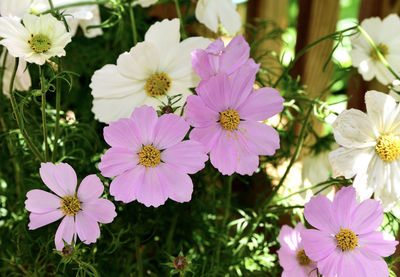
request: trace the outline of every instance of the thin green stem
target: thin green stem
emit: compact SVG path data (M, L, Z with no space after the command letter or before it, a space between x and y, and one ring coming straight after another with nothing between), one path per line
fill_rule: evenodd
M43 162L43 157L34 145L25 130L23 124L23 119L17 104L13 87L16 74L18 67L19 62L19 58L15 58L15 63L10 82L9 93L10 91L10 100L14 115L17 122L17 125L20 130L23 137L28 147L32 152L39 162Z
M329 38L337 36L352 30L357 29L357 25L349 28L335 32L323 37L312 43L308 45L297 53L295 57L285 69L276 82L274 83L273 88L276 88L285 75L291 70L295 62L301 57L311 48Z
M54 131L53 151L52 154L52 162L55 162L57 152L58 144L59 130L60 116L61 96L61 82L60 78L57 78L56 81L56 117ZM58 58L58 71L56 72L61 72L62 70L62 63L60 58Z
M175 5L178 17L180 19L180 23L181 29L182 38L185 39L187 38L187 35L184 29L184 24L183 19L180 8L179 1L180 0L174 0Z
M136 260L138 272L138 277L143 277L143 268L142 255L140 247L140 238L137 234L135 237L136 259Z
M134 8L132 4L133 3L130 3L129 8L129 12L131 24L132 33L133 37L133 41L134 45L136 45L138 41L137 29L136 26L135 17L133 9Z
M46 90L44 80L44 72L41 66L39 65L40 82L41 86L41 102L42 122L42 126L44 145L44 161L47 162L48 160L48 151L47 132L46 112Z
M221 226L224 233L225 233L227 237L229 234L227 226L226 226L230 210L231 206L232 185L232 184L234 177L234 175L230 175L228 180L227 195L225 203L224 217L223 218L222 224ZM216 264L218 265L220 260L221 244L221 240L219 240L217 245L216 252Z
M366 39L372 47L376 53L379 59L382 63L393 75L397 80L400 80L400 78L399 76L393 69L387 61L384 55L383 55L375 44L371 37L368 34L361 26L357 26L357 28L360 32Z

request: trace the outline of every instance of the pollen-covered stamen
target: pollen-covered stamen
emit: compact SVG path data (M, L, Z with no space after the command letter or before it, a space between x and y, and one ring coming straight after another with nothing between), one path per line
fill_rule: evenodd
M64 197L61 199L61 205L60 209L61 209L64 215L66 215L75 216L81 208L80 202L77 196L73 196L69 195Z
M147 145L149 146L143 146L143 147L139 152L138 154L139 158L139 163L142 165L146 167L156 167L161 161L161 152L157 149L151 145Z
M312 262L305 253L304 249L302 249L297 252L297 259L299 263L299 264L304 266L308 265Z
M49 37L45 35L41 34L36 34L38 35L31 34L31 36L29 40L28 39L28 43L33 51L37 53L43 53L47 51L51 48L52 43Z
M400 138L396 136L390 134L388 135L384 135L380 136L375 147L376 152L381 159L386 162L391 162L398 159L400 156Z
M154 97L166 95L171 87L171 80L168 75L169 74L163 73L156 73L147 79L145 86L145 90L148 96Z
M240 120L239 113L235 110L229 109L225 111L220 113L220 117L219 121L222 127L227 130L232 131L236 130L240 122Z
M377 46L377 48L381 54L385 57L389 54L389 48L386 44L380 43ZM369 54L370 57L375 61L379 61L379 57L374 48L371 48Z
M341 229L339 233L335 236L337 241L337 246L343 250L344 251L350 250L354 250L356 247L358 243L357 236L351 229Z

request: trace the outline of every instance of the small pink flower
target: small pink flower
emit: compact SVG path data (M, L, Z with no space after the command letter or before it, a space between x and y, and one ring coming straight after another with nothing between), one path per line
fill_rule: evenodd
M33 230L58 220L64 216L57 230L55 237L55 243L57 251L61 251L64 246L63 240L69 244L76 240L76 234L84 244L94 243L100 235L100 231L98 223L111 223L116 215L114 204L110 200L98 198L103 194L104 187L99 178L95 175L90 175L84 178L79 187L78 191L76 191L77 181L77 177L73 168L69 165L65 163L60 163L56 165L51 163L41 163L40 176L47 187L55 193L54 194L41 190L35 189L28 192L25 204L26 209L31 212L30 217L29 229Z
M194 72L204 80L207 80L219 73L223 73L230 75L248 62L255 62L249 58L250 54L250 47L242 35L240 35L233 38L229 44L225 48L223 40L219 39L210 44L206 50L199 49L192 52L192 64Z
M200 84L196 89L198 95L188 96L185 112L187 121L194 127L190 134L190 139L201 142L206 147L206 151L210 153L210 160L213 166L226 176L235 173L252 175L257 170L259 163L259 155L273 155L280 146L278 132L272 127L260 122L282 111L284 101L277 90L270 88L252 89L259 66L254 63L242 67L229 77L225 74L219 74Z
M203 146L195 141L182 141L186 135L190 127L183 118L173 114L165 114L159 117L154 109L148 106L143 106L133 111L131 118L123 118L115 122L111 122L109 126L104 128L104 138L111 147L102 157L99 165L102 175L109 177L117 176L110 185L110 194L114 196L116 200L127 203L135 200L146 205L157 207L165 203L168 198L178 202L185 202L190 201L193 190L193 183L188 174L193 174L204 168L204 164L208 159Z
M282 226L281 230L278 237L279 242L281 247L278 251L279 261L284 270L282 276L285 277L312 277L317 276L316 271L316 264L307 257L304 250L300 235L300 232L307 229L301 224L303 223L298 223L294 229L286 225Z
M381 257L387 257L394 253L398 242L391 239L385 239L387 235L382 232L374 231L382 224L383 216L383 211L380 202L372 199L368 199L358 204L356 198L356 190L351 186L342 188L335 196L333 202L324 196L320 195L311 199L305 206L304 215L308 222L319 230L311 229L302 231L301 236L305 252L310 259L317 262L319 273L326 277L353 277L357 276L370 277L385 277L389 276L388 267L386 263Z

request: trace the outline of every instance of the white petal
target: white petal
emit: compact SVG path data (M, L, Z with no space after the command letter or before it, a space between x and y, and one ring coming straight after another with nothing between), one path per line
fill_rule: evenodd
M218 12L215 1L211 0L199 0L197 4L195 14L196 17L199 22L205 25L211 30L216 33L218 30Z
M219 15L222 26L227 30L229 34L233 35L237 33L240 29L242 25L241 20L240 14L236 11L236 5L230 0L219 0L218 3Z
M398 160L389 163L381 161L381 171L380 179L377 183L377 188L375 194L375 198L382 201L382 205L385 210L388 211L396 204L400 202L400 161Z
M393 121L395 118L397 105L394 99L390 96L386 94L376 91L368 91L365 96L366 107L368 115L375 128L376 128L380 135L385 134L391 131Z

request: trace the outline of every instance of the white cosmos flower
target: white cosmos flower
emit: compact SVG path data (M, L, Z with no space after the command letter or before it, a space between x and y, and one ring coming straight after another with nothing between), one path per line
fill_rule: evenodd
M388 210L400 201L400 106L390 95L375 91L368 91L365 96L367 110L367 114L355 109L346 110L339 115L333 126L333 130L336 141L341 147L330 153L329 157L332 167L334 177L341 176L348 178L355 177L353 185L356 188L359 199L362 200L369 198L373 194L376 199L381 200L384 208Z
M17 70L14 82L14 89L21 91L26 91L30 88L31 84L31 80L29 72L26 68L26 62L22 59L20 59L19 62L18 70ZM15 63L15 58L8 54L6 58L5 66L3 76L3 86L2 88L5 95L9 96L9 88L14 67ZM6 51L3 51L0 57L0 61L3 62Z
M193 72L190 53L196 49L205 49L211 41L201 37L192 37L180 42L180 24L178 19L169 20L165 19L152 25L146 33L144 42L139 43L129 51L120 55L116 65L109 64L94 73L90 86L94 98L92 110L96 119L106 123L130 116L135 107L146 105L152 106L157 109L160 103L155 97L165 101L166 95L171 96L179 94L184 95L178 105L182 107L188 95L192 94L189 89L197 86L200 78Z
M71 40L71 34L66 31L64 24L49 14L38 16L28 14L23 17L23 26L20 21L10 17L0 18L0 37L3 37L0 43L6 47L11 55L15 57L19 57L25 59L25 61L42 65L48 59L55 56L63 56L66 54L64 48Z
M159 1L157 0L138 0L134 2L133 1L133 5L139 5L143 7L144 8L145 8L149 7Z
M362 21L361 26L368 34L372 39L377 47L384 56L388 62L396 72L400 72L400 37L397 32L400 28L400 17L396 14L390 14L382 21L380 18L376 17L369 18ZM395 79L393 75L380 61L374 50L362 34L358 33L351 40L353 48L350 53L354 67L358 67L358 71L362 76L364 80L369 81L376 77L379 82L385 85L389 84Z
M32 0L0 0L0 13L1 17L13 17L19 19L21 19L24 15L29 13Z
M81 5L59 10L64 14L70 29L72 36L76 34L78 27L81 27L85 36L91 38L104 34L101 28L93 28L87 29L88 26L95 26L101 24L100 10L98 5ZM50 6L48 0L34 0L31 9L35 13L41 13L50 9ZM53 0L53 4L55 8L63 6L83 2L94 1L96 0Z
M218 31L218 27L219 23L224 27L229 34L233 35L237 33L240 29L242 25L241 18L239 14L236 10L236 5L230 0L199 0L196 7L195 14L196 17L199 22L207 26L211 30L216 33Z

